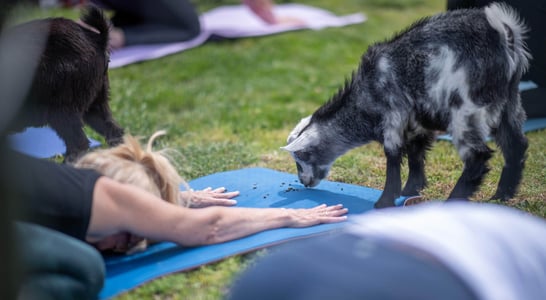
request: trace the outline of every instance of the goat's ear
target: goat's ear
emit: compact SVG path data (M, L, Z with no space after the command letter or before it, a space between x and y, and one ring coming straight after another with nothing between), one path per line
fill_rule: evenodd
M307 132L299 133L303 130L309 125L312 116L310 115L300 120L300 121L290 134L287 140L288 144L287 146L281 147L281 149L286 151L293 152L301 150L306 147L306 141L309 134Z
M306 127L309 125L310 121L312 116L308 116L304 118L300 120L300 121L292 131L291 131L287 140L288 143L291 143L291 140L295 139L295 137L299 136L301 131Z
M285 150L290 152L294 152L299 151L303 149L307 146L307 135L305 131L304 133L287 145L283 147L280 148L283 150Z

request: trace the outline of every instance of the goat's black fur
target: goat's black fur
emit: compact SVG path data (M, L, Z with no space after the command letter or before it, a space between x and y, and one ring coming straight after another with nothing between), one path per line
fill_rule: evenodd
M25 47L44 47L39 61L28 96L14 122L12 129L17 130L30 126L41 126L48 125L53 128L66 144L65 161L72 161L89 148L89 142L83 130L84 122L104 137L109 145L114 145L121 141L123 130L113 119L109 105L109 83L108 74L109 52L108 46L109 34L109 23L101 10L90 5L82 14L82 21L86 26L65 18L53 18L37 20L15 26L8 31L9 36ZM46 36L45 45L36 44L35 39L41 36Z

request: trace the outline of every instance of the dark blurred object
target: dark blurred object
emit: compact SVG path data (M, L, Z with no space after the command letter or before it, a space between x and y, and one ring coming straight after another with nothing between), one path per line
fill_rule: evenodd
M63 300L78 299L82 300L89 299L95 300L103 286L105 269L101 254L88 244L55 230L35 224L17 221L14 227L15 244L19 246L18 253L21 258L20 268L24 276L17 295L19 299L40 299Z
M7 143L5 139L5 131L8 123L18 109L30 83L40 50L34 53L21 53L17 44L6 40L0 31L0 193L1 197L0 206L0 239L3 243L0 247L0 256L4 261L0 278L0 299L15 299L19 278L16 250L13 243L12 219L18 210L15 206L16 202L15 192L11 189L10 178L10 160L7 154ZM1 29L17 1L2 1L0 3L0 28ZM39 46L41 42L39 38L35 43Z
M5 151L7 147L3 135L0 139L0 193L1 197L0 208L0 239L3 243L0 247L0 256L4 262L2 267L3 271L0 274L0 299L15 299L15 288L19 282L18 265L16 262L16 250L13 243L14 238L11 223L14 214L16 210L14 206L16 202L14 201L15 197L14 193L10 188L10 179L8 167L10 163ZM5 98L1 98L0 103L4 103Z
M542 118L546 117L546 87L540 85L539 87L521 92L522 104L523 107L526 112L527 118Z
M546 1L542 0L538 1L534 0L507 0L503 1L483 0L447 0L447 10L475 7L482 7L493 2L503 2L513 7L519 11L521 17L523 17L529 29L528 36L526 41L530 52L533 58L531 62L529 71L523 76L522 81L532 81L538 85L538 88L524 91L521 93L522 103L528 118L537 118L546 117Z

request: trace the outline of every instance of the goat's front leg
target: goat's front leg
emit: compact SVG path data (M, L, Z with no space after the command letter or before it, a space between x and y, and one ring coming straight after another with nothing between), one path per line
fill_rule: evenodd
M401 177L400 173L402 156L400 148L393 150L385 149L386 159L387 157L387 163L386 180L384 190L379 199L374 206L376 208L383 208L395 206L394 200L400 196L401 190Z
M433 135L420 135L412 140L407 146L407 150L409 173L407 181L402 192L402 196L414 196L419 195L419 192L425 187L427 183L426 181L424 164L425 162L426 152L430 147L434 138Z

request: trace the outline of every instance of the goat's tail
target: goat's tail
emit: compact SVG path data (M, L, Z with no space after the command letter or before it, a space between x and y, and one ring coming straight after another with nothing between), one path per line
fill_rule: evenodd
M81 19L83 23L87 24L95 29L99 32L98 41L99 46L103 49L107 49L109 40L109 36L110 24L108 20L104 14L101 9L93 5L89 5L82 13Z
M510 68L510 76L514 75L515 73L522 74L526 72L529 66L529 60L531 59L531 55L528 50L525 41L525 35L528 30L524 23L515 10L506 4L497 3L493 3L485 8L485 15L490 25L501 34L506 45Z

